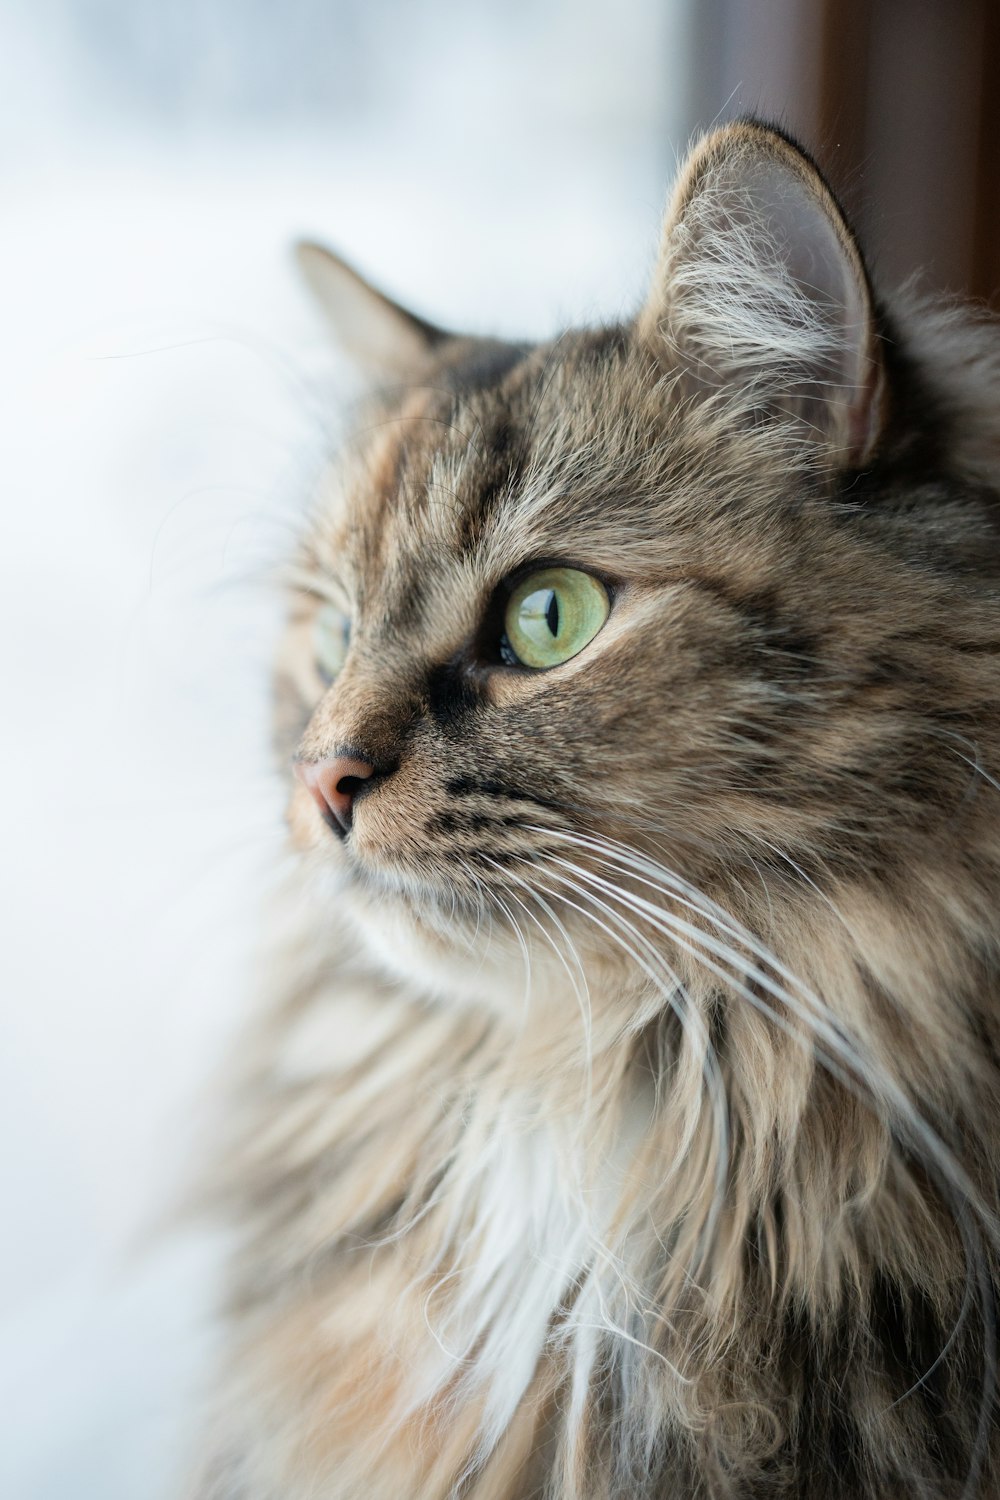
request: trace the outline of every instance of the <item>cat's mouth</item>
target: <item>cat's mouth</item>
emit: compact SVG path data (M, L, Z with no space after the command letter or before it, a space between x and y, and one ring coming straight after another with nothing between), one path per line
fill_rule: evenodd
M366 895L376 900L398 901L418 913L436 911L448 907L457 908L463 895L455 889L444 889L425 878L387 863L374 864L349 856L347 861L353 884Z
M520 954L524 942L516 935L526 924L530 932L539 917L524 915L527 906L534 910L534 876L543 850L538 847L542 814L533 807L521 821L505 806L502 821L478 806L463 818L452 806L430 807L424 799L418 813L412 800L386 795L388 788L376 787L356 800L349 827L334 828L311 798L300 795L293 801L291 823L298 842L335 875L339 899L366 929L369 942L376 933L380 950L385 948L386 933L406 934L431 944L437 954L463 957L474 951L481 962L488 949L509 964L512 943ZM549 816L543 823L546 834L558 836Z
M336 852L353 885L373 902L398 903L418 918L430 920L438 927L449 922L459 928L481 908L485 853L475 847L476 839L460 851L434 831L434 814L425 807L418 814L410 799L389 794L390 788L376 788L357 805L348 833L335 841L339 846Z
M375 909L403 911L422 925L431 924L436 931L463 930L470 921L482 920L482 900L470 883L448 877L442 872L428 873L426 855L419 868L388 850L359 845L353 834L339 847L338 867L345 886L358 900Z

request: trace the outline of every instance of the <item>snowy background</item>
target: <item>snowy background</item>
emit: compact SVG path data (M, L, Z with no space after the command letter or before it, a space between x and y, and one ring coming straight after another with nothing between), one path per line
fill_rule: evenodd
M211 1356L212 1244L158 1227L198 1143L195 1120L250 993L255 918L280 844L280 798L267 755L266 672L277 616L266 573L288 550L336 408L337 366L293 274L287 246L298 233L325 238L424 315L455 327L543 336L566 320L615 315L635 307L651 262L664 194L695 117L687 85L689 0L512 0L487 6L476 0L171 0L0 0L0 440L3 450L0 547L3 769L0 1108L3 1232L0 1244L0 1494L13 1500L167 1500L175 1492Z

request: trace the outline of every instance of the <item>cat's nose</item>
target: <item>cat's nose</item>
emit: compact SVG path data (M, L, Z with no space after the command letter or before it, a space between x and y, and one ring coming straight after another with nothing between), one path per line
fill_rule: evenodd
M316 762L296 761L295 771L316 802L326 822L339 836L344 837L351 828L353 803L358 794L375 774L375 767L366 760L337 754Z

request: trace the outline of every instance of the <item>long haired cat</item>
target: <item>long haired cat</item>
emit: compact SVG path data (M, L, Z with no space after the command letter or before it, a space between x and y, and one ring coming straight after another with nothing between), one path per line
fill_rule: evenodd
M270 1000L235 1093L221 1196L240 1237L230 1274L229 1338L198 1500L729 1500L734 1497L918 1500L1000 1495L996 1426L1000 999L1000 340L987 323L915 299L876 299L854 236L813 162L776 130L745 120L703 139L682 169L647 302L630 324L571 332L541 347L454 337L406 313L316 246L301 252L307 274L345 343L380 372L380 395L323 482L300 554L276 682L294 862L280 933L261 968Z

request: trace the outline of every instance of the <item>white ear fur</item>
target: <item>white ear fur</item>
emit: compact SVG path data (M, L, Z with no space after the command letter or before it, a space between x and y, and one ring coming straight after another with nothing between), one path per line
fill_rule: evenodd
M379 376L406 376L425 363L435 346L448 337L446 333L406 310L372 286L348 264L326 248L311 242L299 242L295 247L296 259L304 278L317 301L339 344L372 374Z
M740 122L710 135L692 153L667 212L657 277L638 324L641 335L661 344L698 391L714 390L749 412L791 415L809 430L838 463L862 466L873 452L881 427L884 380L868 280L856 243L833 196L813 164L779 133L751 122Z

